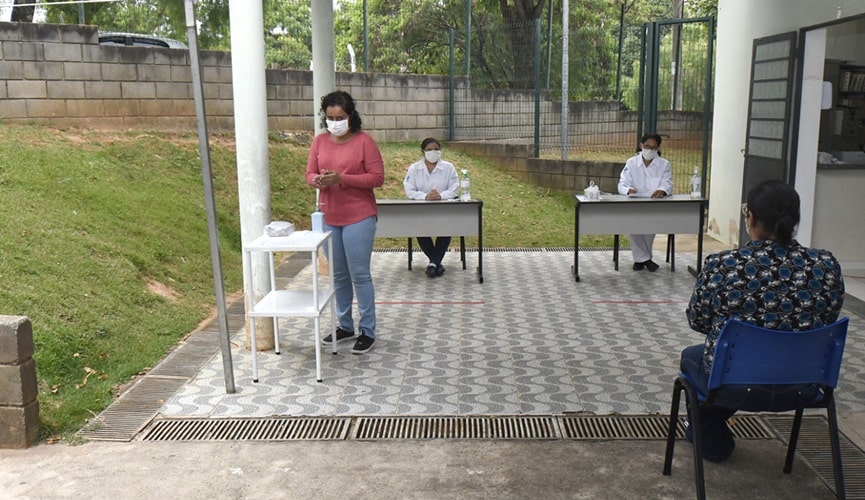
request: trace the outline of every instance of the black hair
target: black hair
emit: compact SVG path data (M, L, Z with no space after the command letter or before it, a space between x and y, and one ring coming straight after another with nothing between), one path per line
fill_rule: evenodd
M642 150L642 146L647 140L651 139L655 139L658 145L658 155L661 156L660 150L660 146L662 142L662 137L657 133L654 132L650 133L645 133L641 138L636 150L638 153Z
M778 242L785 245L790 243L800 220L800 197L792 186L779 180L767 180L752 188L747 197L747 208L753 215L756 224L758 224Z
M430 137L424 139L421 143L421 150L425 152L425 149L429 144L434 143L440 147L438 148L441 148L441 144L437 139Z
M326 108L333 106L338 106L342 108L348 116L349 128L353 133L361 129L362 121L360 116L355 107L354 99L346 92L342 91L334 91L322 97L320 110L321 120L321 127L326 130Z

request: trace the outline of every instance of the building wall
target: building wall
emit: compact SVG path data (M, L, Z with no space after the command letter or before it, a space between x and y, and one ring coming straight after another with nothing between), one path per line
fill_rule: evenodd
M860 0L840 0L833 2L816 2L812 0L719 0L718 9L717 40L714 100L715 106L712 140L712 168L710 184L709 230L711 236L732 246L737 245L738 239L747 111L753 40L865 13L865 3Z

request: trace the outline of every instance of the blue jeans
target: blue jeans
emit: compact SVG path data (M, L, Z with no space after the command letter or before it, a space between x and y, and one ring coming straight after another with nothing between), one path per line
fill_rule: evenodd
M439 236L434 243L432 237L418 237L416 238L419 245L424 253L428 258L431 264L434 264L439 267L449 247L451 240L451 236Z
M795 408L803 403L812 402L821 396L819 388L811 384L793 384L789 385L758 385L744 386L730 385L722 387L718 392L713 406L707 407L697 403L694 408L699 411L700 425L703 438L704 450L708 455L725 456L732 452L732 434L727 425L726 421L735 414L737 410L754 411L787 411ZM699 392L708 395L709 374L705 370L703 360L704 344L689 346L681 352L680 371L690 376L696 385Z
M339 328L348 331L354 331L354 324L352 316L352 308L355 292L357 297L358 308L360 315L359 329L362 334L375 338L376 321L374 288L370 270L371 256L376 227L376 217L372 216L356 223L345 226L332 226L325 223L325 230L332 231L333 247L332 269L335 289L336 307Z

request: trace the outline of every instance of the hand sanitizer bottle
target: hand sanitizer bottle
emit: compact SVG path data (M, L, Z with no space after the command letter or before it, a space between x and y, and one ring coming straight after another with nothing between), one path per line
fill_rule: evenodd
M320 210L321 203L319 201L319 192L320 191L316 190L316 210L311 215L311 224L313 232L324 232L324 214Z
M460 191L461 189L460 200L463 201L471 201L470 186L470 182L467 169L462 169L461 171L462 175L460 181Z
M694 199L698 199L702 197L701 188L701 177L697 166L695 166L691 177L690 184L690 198Z

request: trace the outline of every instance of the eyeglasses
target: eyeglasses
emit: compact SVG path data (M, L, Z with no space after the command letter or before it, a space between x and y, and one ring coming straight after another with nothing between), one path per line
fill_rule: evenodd
M747 217L749 213L749 211L747 203L743 203L741 206L742 215L746 216Z

